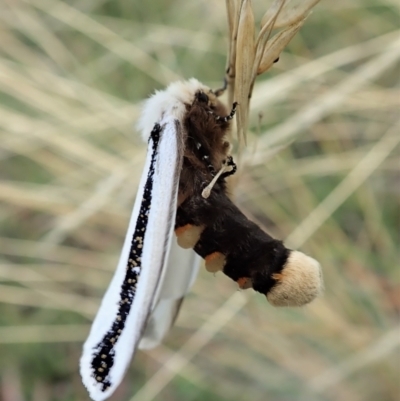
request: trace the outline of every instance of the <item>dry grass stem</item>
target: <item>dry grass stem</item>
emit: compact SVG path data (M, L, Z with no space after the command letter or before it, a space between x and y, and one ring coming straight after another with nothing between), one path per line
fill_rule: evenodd
M374 343L369 345L364 349L349 357L339 364L325 372L312 379L309 383L311 389L316 392L321 392L337 384L341 381L346 379L352 374L361 369L386 357L390 353L400 346L400 326L398 326L383 335Z
M70 324L66 325L41 325L33 326L29 325L23 326L16 326L0 327L0 343L3 344L28 343L47 343L78 342L84 341L90 329L90 325L77 325Z
M174 72L152 58L145 52L119 36L93 19L82 13L77 9L68 5L67 3L56 0L32 0L31 2L34 6L55 18L83 33L105 47L110 51L129 62L137 68L150 76L155 80L164 84L180 78Z
M126 0L72 2L57 0L5 0L1 13L0 58L0 266L1 360L13 362L3 378L0 397L14 401L13 394L32 397L32 401L87 399L77 369L83 339L116 265L142 171L147 146L133 130L142 102L151 92L174 80L193 76L215 89L226 63L228 106L240 96L239 127L242 145L246 131L248 146L242 153L234 194L236 204L268 232L320 260L326 287L322 298L302 309L277 309L270 306L262 295L249 291L243 294L224 274L211 275L202 269L164 345L149 352L138 352L116 397L133 397L142 401L156 399L230 401L298 398L309 401L360 401L395 400L398 396L398 312L400 305L398 278L398 136L399 82L396 68L400 54L398 20L400 7L392 1L380 2L322 2L313 10L316 0L227 1L223 3L172 1L167 4ZM225 58L225 44L229 45L229 56Z
M269 70L272 66L274 62L279 56L283 50L300 29L304 23L306 19L303 19L284 29L280 32L271 38L266 47L264 48L261 59L258 65L258 68L255 74L259 75Z
M305 18L313 7L317 5L320 0L300 0L298 5L294 6L288 2L288 6L283 9L279 14L276 19L274 23L274 29L284 28L296 24ZM264 16L262 20L261 25L265 24L271 17L271 13L267 12Z
M254 16L250 0L243 0L241 8L237 34L236 51L235 76L235 92L234 97L238 105L236 116L238 138L245 139L245 135L247 124L249 101L249 95L255 54L254 21Z
M246 141L250 105L250 101L256 77L270 69L274 62L278 59L281 52L300 29L310 10L319 0L304 1L296 7L292 7L286 0L275 0L263 17L260 30L255 41L255 26L252 5L250 0L242 0L239 5L238 1L227 1L228 24L230 37L228 49L227 66L228 99L230 103L234 100L239 103L238 111L236 117L237 127L237 134L239 142L243 139ZM283 29L270 39L271 31L277 28ZM284 17L279 17L284 13Z
M318 121L341 104L347 96L370 82L396 63L400 56L400 40L397 39L385 47L380 54L370 61L360 67L346 79L327 93L312 101L307 105L284 122L270 130L259 142L256 154L251 155L252 164L262 163L264 159L263 152L283 143L294 140L294 137Z
M398 134L400 126L400 122L388 130L388 131L360 161L337 187L316 207L286 240L286 242L295 248L301 247L333 213L378 167L389 155L393 151L395 150L400 141L400 137Z
M205 347L214 336L217 333L243 308L246 303L246 298L238 292L233 295L216 311L206 321L182 346L165 364L162 368L159 369L135 395L130 401L152 401L168 383L178 374L184 369L187 364L201 349Z

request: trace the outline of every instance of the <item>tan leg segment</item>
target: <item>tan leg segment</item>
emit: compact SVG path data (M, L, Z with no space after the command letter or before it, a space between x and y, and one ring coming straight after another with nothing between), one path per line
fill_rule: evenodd
M198 226L187 224L187 225L180 227L175 230L175 234L177 235L177 241L179 246L185 249L193 248L199 240L201 234L204 229L204 226Z
M250 278L248 277L242 277L237 280L237 284L238 283L240 289L247 289L252 288L252 282Z
M206 256L205 261L205 266L207 271L210 272L214 273L223 270L223 268L225 264L225 257L222 253L218 252L215 252L211 254Z

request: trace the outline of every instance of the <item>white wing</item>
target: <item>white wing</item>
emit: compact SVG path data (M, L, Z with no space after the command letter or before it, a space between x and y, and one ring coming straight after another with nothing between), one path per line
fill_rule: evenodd
M170 329L176 318L183 299L195 280L199 269L201 258L191 249L184 249L178 246L175 237L172 243L167 266L160 281L159 290L159 294L156 300L157 303L148 320L145 331L139 345L139 349L150 349L159 345Z
M160 123L158 133L155 126L150 137L147 157L138 192L118 266L95 319L88 338L84 344L80 367L83 382L93 400L102 401L111 395L120 382L142 336L149 314L155 305L154 300L158 298L157 292L162 293L159 283L166 265L173 235L174 223L177 204L177 194L182 158L179 149L182 132L178 121L171 116L167 116Z

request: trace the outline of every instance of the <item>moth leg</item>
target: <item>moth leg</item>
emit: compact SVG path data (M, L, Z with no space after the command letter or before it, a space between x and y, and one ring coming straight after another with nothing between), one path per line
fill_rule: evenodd
M185 249L195 248L194 247L199 240L202 232L204 230L204 226L198 226L191 224L186 224L186 225L179 227L175 229L175 233L177 237L177 242L179 246Z
M225 177L235 173L236 169L236 165L233 161L232 157L230 155L223 163L222 167L219 171L214 177L212 181L203 189L201 196L206 199L210 196L213 187L216 183L220 177Z
M221 95L224 93L228 86L228 81L226 77L224 77L224 79L223 86L220 88L214 91L213 91L216 97L222 96Z
M247 277L242 277L237 280L237 284L238 283L240 289L248 289L253 287L251 278Z
M236 164L233 160L232 156L228 156L226 161L226 165L231 167L233 168L229 171L224 172L221 176L221 178L225 178L236 173L237 169L237 165Z
M234 102L232 108L232 109L229 115L224 117L222 116L218 116L216 115L212 112L209 113L212 114L215 116L215 120L218 121L227 122L231 120L234 116L236 112L236 110L238 103L236 102Z

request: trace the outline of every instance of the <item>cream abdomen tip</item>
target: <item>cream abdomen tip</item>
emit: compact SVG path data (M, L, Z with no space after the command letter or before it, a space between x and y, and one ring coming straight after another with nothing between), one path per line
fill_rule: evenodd
M291 251L286 263L281 272L272 276L277 282L266 295L269 302L275 306L302 306L312 301L322 292L323 284L322 273L320 265L316 260L298 251Z

